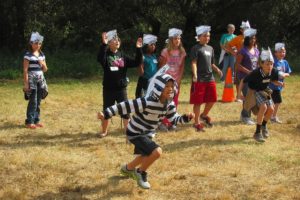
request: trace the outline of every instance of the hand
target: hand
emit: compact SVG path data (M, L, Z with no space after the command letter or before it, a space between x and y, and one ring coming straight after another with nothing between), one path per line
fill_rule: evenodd
M284 73L284 77L289 77L291 75L288 73Z
M282 87L285 87L285 83L284 82L280 82Z
M102 36L102 42L103 44L107 44L108 42L107 36L105 31L104 33L103 31Z
M29 89L29 85L27 84L25 84L23 88L24 93L25 92L27 92L31 89Z
M224 76L223 75L223 73L219 68L217 72L220 77Z
M197 82L197 74L196 76L194 75L192 79L193 82Z
M103 122L105 120L103 112L98 112L97 114L97 118Z
M141 48L143 46L143 42L142 38L138 38L136 43L136 47L139 48Z
M189 119L190 120L191 120L195 117L194 113L188 113L187 115Z

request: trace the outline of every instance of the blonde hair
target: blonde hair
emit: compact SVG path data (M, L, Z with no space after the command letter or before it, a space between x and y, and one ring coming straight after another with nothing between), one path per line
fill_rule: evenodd
M170 36L166 45L166 48L169 54L172 50L173 50L175 49L173 43L173 38L171 37ZM180 41L180 44L178 48L181 56L182 53L185 53L185 50L183 46L182 41Z

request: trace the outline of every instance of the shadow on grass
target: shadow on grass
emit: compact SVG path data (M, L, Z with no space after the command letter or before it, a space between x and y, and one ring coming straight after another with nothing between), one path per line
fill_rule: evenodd
M219 146L226 145L241 144L245 144L250 145L248 144L257 145L262 145L262 143L260 143L256 142L252 137L249 137L243 136L236 140L219 139L215 140L203 139L198 139L186 141L183 141L165 145L162 148L164 151L169 152L179 151L186 148L189 148L197 146Z
M108 133L110 134L104 138L100 138L98 133L90 133L92 132L84 133L70 133L66 132L57 134L51 133L53 134L36 134L36 131L29 134L19 136L12 142L3 142L5 141L0 142L0 147L13 149L17 149L31 147L42 146L46 147L58 145L67 145L71 147L84 148L89 148L95 146L99 146L102 142L100 141L107 140L109 144L112 137L124 137L125 141L125 136L121 131L121 133L117 130ZM117 144L121 142L115 140L112 140L113 143Z
M9 122L6 122L1 125L0 126L0 130L17 129L19 129L26 128L24 124L17 124Z
M52 199L61 200L85 200L90 198L88 198L83 196L88 195L96 195L98 200L99 199L111 199L122 196L128 196L132 194L131 190L127 188L119 188L118 186L120 182L120 181L129 179L129 178L122 176L111 176L113 177L109 177L107 183L103 184L97 185L93 187L77 185L76 184L68 186L62 186L57 193L49 192L39 196L35 197L34 200L54 200Z

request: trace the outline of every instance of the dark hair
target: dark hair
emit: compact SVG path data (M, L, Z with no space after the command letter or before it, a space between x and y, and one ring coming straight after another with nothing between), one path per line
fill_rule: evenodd
M250 45L250 41L253 37L257 37L254 35L250 37L248 36L244 38L244 43L242 44L246 47L249 47ZM256 45L256 42L255 43Z
M143 55L144 54L148 54L148 50L149 44L145 44L144 46L143 44L142 50ZM152 55L154 53L156 53L156 47L153 53L152 51Z

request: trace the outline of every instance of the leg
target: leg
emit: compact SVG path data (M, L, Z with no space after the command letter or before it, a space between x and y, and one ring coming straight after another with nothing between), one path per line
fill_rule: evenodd
M200 124L200 110L201 104L194 104L193 109L193 111L195 115L195 125Z
M221 77L221 81L224 81L226 78L227 73L228 69L227 71L229 63L229 55L225 55L223 61L223 68L222 70L223 76Z
M208 102L210 103L206 103L205 106L203 113L201 115L204 117L208 116L208 114L212 108L215 103L213 102Z
M37 90L35 89L36 90L31 90L31 94L29 98L28 106L27 107L27 111L26 116L27 114L27 119L25 120L25 124L28 125L29 128L35 128L34 122L35 118L35 116L37 105Z
M158 147L148 156L144 156L142 159L141 164L139 169L141 170L139 171L147 171L148 168L160 157L162 153L162 149L159 147Z
M261 142L265 142L265 140L261 132L262 122L263 124L263 118L265 113L267 109L267 105L264 103L263 103L259 106L259 110L257 116L257 121L256 130L253 136L256 141Z
M142 82L142 77L140 76L138 80L136 89L135 96L137 98L142 97L142 91L143 87Z
M37 88L37 102L34 121L35 124L39 124L40 127L41 123L40 125L39 123L40 119L40 105L42 98L42 89L40 83L38 83Z

